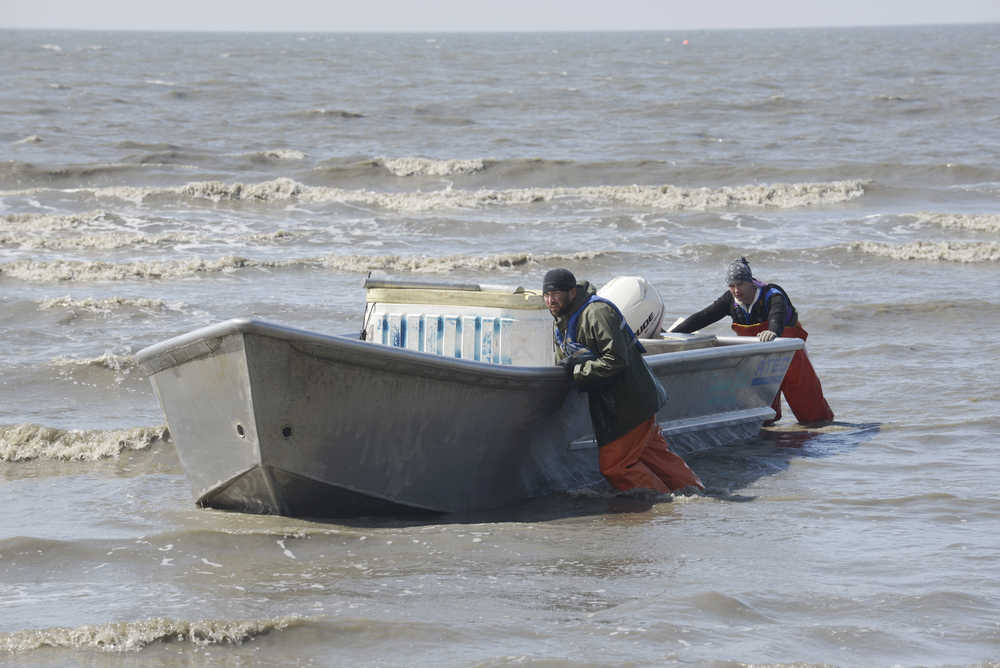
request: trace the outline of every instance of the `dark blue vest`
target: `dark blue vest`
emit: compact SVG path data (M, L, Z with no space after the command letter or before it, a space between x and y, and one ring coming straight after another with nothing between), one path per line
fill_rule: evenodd
M784 326L790 326L797 320L797 314L786 292L780 286L773 284L768 284L761 287L762 293L759 302L763 312L761 321L753 318L750 313L734 300L732 316L735 323L746 325L751 325L760 322L767 322L771 298L775 295L779 295L785 300L786 310Z
M571 315L567 323L566 335L564 338L556 323L554 327L554 334L557 344L567 357L571 356L575 353L589 349L576 342L576 337L579 318L584 309L592 303L597 302L602 302L610 305L621 319L622 326L628 334L629 338L637 347L641 353L647 352L631 329L623 315L615 304L609 300L593 294L581 307Z

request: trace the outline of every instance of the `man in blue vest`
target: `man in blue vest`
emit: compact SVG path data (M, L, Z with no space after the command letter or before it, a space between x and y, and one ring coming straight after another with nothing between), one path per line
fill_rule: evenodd
M727 316L732 318L732 329L740 336L756 336L761 342L769 342L778 337L795 337L806 341L808 333L798 320L798 314L785 290L776 284L763 282L754 278L746 257L740 257L729 264L726 271L727 290L711 304L670 329L674 333L691 333L716 322ZM778 421L782 417L780 401L782 394L800 424L823 425L833 421L834 415L824 396L820 381L804 349L795 352L772 406L777 416L765 425Z
M598 296L594 287L588 282L579 283L569 270L560 268L547 271L543 281L543 298L555 320L554 333L557 363L564 367L574 383L588 393L590 413L599 450L600 471L619 490L646 488L664 493L692 486L704 489L700 480L680 457L670 451L656 421L656 413L665 401L665 393L643 359L641 345L616 306L609 301Z

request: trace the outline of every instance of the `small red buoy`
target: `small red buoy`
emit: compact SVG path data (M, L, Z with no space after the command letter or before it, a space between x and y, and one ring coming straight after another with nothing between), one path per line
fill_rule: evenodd
M687 45L690 43L686 39L682 41L682 45L688 46Z

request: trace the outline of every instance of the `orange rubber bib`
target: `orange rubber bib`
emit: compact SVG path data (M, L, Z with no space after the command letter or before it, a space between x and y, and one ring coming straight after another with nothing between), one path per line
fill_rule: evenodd
M785 400L799 423L811 423L828 422L834 420L834 415L823 395L821 384L804 349L795 352L772 406L776 413L775 421L781 418L780 396L784 395ZM755 336L760 332L768 328L767 322L750 325L742 325L734 322L731 327L737 335L744 336ZM807 339L808 333L799 325L784 328L781 337Z

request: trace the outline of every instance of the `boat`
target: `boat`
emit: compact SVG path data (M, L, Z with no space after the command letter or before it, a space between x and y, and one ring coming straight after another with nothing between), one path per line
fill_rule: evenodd
M554 493L586 489L603 484L586 399L553 362L552 321L539 292L512 286L421 282L390 278L367 279L365 320L360 334L324 334L251 318L233 319L203 327L147 347L134 356L150 379L198 506L227 510L301 517L349 517L419 512L458 513L498 508ZM770 406L792 356L804 343L797 338L761 343L754 338L662 333L656 320L656 336L641 338L647 363L667 391L668 401L656 417L671 448L682 455L756 436L763 422L775 416Z

